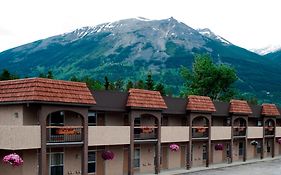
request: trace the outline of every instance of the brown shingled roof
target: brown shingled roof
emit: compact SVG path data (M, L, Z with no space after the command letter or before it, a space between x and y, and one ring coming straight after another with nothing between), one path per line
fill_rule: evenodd
M216 110L214 105L211 99L209 98L211 97L201 96L191 95L189 96L188 97L188 101L186 109L188 110L195 111L200 111L211 112L215 112Z
M280 114L275 104L262 104L262 115L269 116L279 116Z
M158 109L166 109L167 107L159 91L154 91L139 89L130 89L129 92L129 94L126 106L129 107L145 108Z
M230 107L229 111L230 113L245 114L252 114L252 111L247 102L248 101L240 100L231 100L230 103Z
M51 102L64 103L85 104L91 104L91 105L96 103L90 91L87 87L85 83L56 80L41 78L28 78L26 79L10 80L4 81L0 81L0 103L23 102Z

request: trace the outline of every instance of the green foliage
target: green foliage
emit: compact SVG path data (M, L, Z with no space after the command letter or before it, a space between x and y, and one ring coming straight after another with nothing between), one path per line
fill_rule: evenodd
M244 100L248 102L249 104L256 105L258 104L258 99L255 95L248 93L239 93L236 97L236 99Z
M70 79L70 81L81 82L82 82L86 83L89 89L94 90L102 90L104 86L103 85L100 81L92 79L91 77L87 76L84 77L80 79L75 76L72 76Z
M128 81L127 85L126 86L126 91L130 91L128 90L134 87L134 85L132 81Z
M109 90L110 86L110 84L107 76L105 76L104 79L105 80L104 85L105 90Z
M145 85L143 81L144 80L138 80L140 81L136 81L134 85L134 88L141 89L145 89Z
M234 69L228 66L223 64L217 65L213 63L211 57L208 55L196 55L195 60L193 64L192 71L191 71L185 67L181 67L181 74L184 81L184 88L185 88L183 93L186 95L192 94L197 95L208 96L214 100L218 100L227 101L234 97L236 93L233 85L237 79L236 73Z
M124 81L120 79L118 79L118 80L114 82L114 86L113 89L116 90L123 91L124 83Z
M158 91L162 94L161 95L165 96L166 94L165 87L162 83L158 83L155 87L154 91L155 90Z
M12 74L6 69L3 69L2 73L0 75L0 81L5 80L10 80L17 79L20 77L16 76L18 75Z
M145 89L149 90L153 90L154 88L154 81L153 80L151 71L149 71L147 75L147 77L145 83Z
M54 78L53 74L51 70L49 70L46 74L42 73L39 74L38 77L43 78L45 78L54 79Z

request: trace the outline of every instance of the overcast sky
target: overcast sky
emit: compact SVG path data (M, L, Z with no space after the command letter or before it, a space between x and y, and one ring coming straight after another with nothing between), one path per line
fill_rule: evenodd
M0 2L0 51L1 51L43 38L71 31L77 28L85 26L91 26L106 22L116 21L117 20L141 16L150 19L162 19L172 17L194 28L209 28L214 32L235 44L247 48L260 48L269 45L281 45L281 0L4 0Z

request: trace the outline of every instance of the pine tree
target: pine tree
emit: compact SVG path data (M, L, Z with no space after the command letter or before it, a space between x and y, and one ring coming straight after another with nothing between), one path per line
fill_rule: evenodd
M127 85L126 86L126 91L129 91L129 89L133 88L133 82L132 81L128 81Z
M158 83L155 87L155 90L160 92L161 94L161 95L165 96L166 94L164 85L162 83Z
M152 73L149 71L147 75L147 78L145 82L145 88L148 90L153 90L154 88L154 82L152 77Z
M105 81L104 86L105 90L109 90L110 84L110 83L107 76L105 76L104 80L105 78Z

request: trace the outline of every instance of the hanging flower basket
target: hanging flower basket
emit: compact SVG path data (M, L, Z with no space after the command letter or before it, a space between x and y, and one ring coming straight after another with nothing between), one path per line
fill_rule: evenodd
M273 131L273 127L268 127L268 131Z
M259 144L258 143L256 140L254 140L250 142L250 144L255 146Z
M206 128L197 128L197 132L202 133L204 133L206 130Z
M240 127L239 126L238 131L242 132L240 131L244 131L244 127Z
M171 151L177 152L179 150L179 146L176 144L171 144L169 147Z
M280 144L281 144L281 138L279 138L278 140L277 138L277 143Z
M224 148L223 144L216 144L215 146L215 150L223 150Z
M102 158L105 160L112 160L114 157L114 153L111 151L104 151L102 154Z
M13 166L19 166L23 164L23 160L18 154L14 153L12 154L11 154L4 156L3 161L5 163L9 164Z

